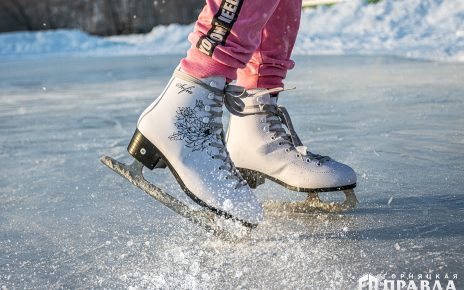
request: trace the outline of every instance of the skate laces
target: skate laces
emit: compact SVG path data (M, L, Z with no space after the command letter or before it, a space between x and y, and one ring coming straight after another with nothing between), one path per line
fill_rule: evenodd
M210 142L208 145L217 148L218 152L214 155L212 155L212 158L222 160L223 164L217 169L222 170L227 170L230 174L226 176L226 179L232 179L236 181L235 188L236 190L242 186L246 185L246 181L244 180L235 166L226 147L222 118L223 113L222 109L222 105L223 101L221 96L215 95L214 99L212 99L213 103L210 107L215 108L220 108L217 111L211 110L208 112L211 116L211 120L210 122L212 133L215 137L215 141Z
M304 146L295 130L289 114L286 108L283 106L275 104L261 104L259 105L261 113L256 113L266 115L266 122L269 126L269 132L273 133L272 140L279 139L279 145L287 145L288 147L286 151L296 150L298 152L297 156L307 160L307 162L313 161L317 162L317 165L321 165L324 162L332 159L328 156L324 156L310 152L308 148ZM252 94L254 98L267 94L285 91L282 87L270 90L261 90L255 94ZM277 96L271 96L271 98L277 98ZM284 128L284 124L287 129Z
M221 160L224 163L217 169L229 171L227 172L231 173L224 178L229 179L236 180L235 189L237 189L247 184L246 180L241 175L235 166L226 147L224 130L222 120L223 112L222 108L223 104L231 114L238 114L244 110L245 106L244 102L241 99L248 96L246 90L242 87L231 85L227 85L223 90L213 87L194 77L186 73L176 69L174 76L196 84L206 89L212 93L207 97L212 103L205 107L205 111L209 114L209 127L214 140L208 143L209 146L217 148L218 152L210 157Z

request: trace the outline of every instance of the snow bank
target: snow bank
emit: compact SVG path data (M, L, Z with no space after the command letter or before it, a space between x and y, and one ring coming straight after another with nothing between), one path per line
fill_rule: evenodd
M448 61L464 61L464 0L385 0L375 5L368 5L362 0L353 0L330 7L321 7L303 12L300 34L295 49L295 54L383 54ZM133 35L106 37L95 37L76 30L62 30L39 32L0 33L0 56L37 56L62 54L69 55L130 55L184 53L189 46L187 39L188 33L193 29L193 25L174 25L156 27L149 33L142 35Z
M4 33L0 34L0 55L17 55L56 54L81 53L94 52L99 50L110 49L114 47L116 44L103 38L89 35L83 32L75 30L53 30L55 31L25 32Z
M456 61L464 61L464 0L386 0L374 5L367 5L361 0L347 2L331 7L319 7L318 9L305 11L302 18L301 29L296 48L296 53L303 54L387 54L421 58Z
M156 27L150 32L146 34L118 36L104 37L93 36L77 30L69 30L63 29L51 31L0 33L0 56L31 56L38 55L42 56L51 54L56 55L94 55L98 56L105 55L128 55L182 53L188 49L189 45L186 39L190 31L193 30L193 25L183 25L174 24L167 26L160 26Z

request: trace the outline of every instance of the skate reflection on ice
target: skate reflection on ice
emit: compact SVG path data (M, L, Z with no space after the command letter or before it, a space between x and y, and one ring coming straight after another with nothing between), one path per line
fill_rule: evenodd
M357 217L349 215L322 213L314 214L294 214L281 215L267 214L263 223L253 232L252 241L257 242L272 242L299 241L318 241L318 243L331 240L335 243L362 240L359 234L359 226Z
M326 202L321 200L317 192L309 192L307 197L304 201L284 202L272 201L268 201L264 203L265 209L269 212L280 214L297 213L329 212L343 212L355 208L358 202L353 189L349 189L343 191L345 195L345 199L343 203L333 202Z

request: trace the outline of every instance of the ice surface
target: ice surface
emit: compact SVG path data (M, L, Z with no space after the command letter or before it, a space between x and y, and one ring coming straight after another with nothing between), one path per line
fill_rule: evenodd
M331 7L322 7L305 11L302 16L301 27L295 50L295 54L332 54L353 55L366 54L403 56L415 58L451 61L464 61L464 0L409 0L405 1L385 0L375 5L367 5L364 0L351 0ZM48 55L90 55L94 56L125 55L184 54L188 47L187 36L193 29L193 25L173 25L155 27L150 33L139 35L117 36L103 38L92 36L78 31L62 30L57 31L8 33L0 34L0 56L19 57L34 57Z
M269 216L247 241L237 244L221 241L175 215L100 163L98 157L103 153L127 161L126 147L132 135L138 116L162 89L180 57L139 57L58 58L0 61L0 288L17 289L97 288L248 289L354 289L358 278L365 273L459 273L458 290L463 288L464 234L464 65L415 61L391 57L296 57L297 68L288 75L288 86L298 87L281 97L282 103L287 106L303 141L315 152L329 155L354 167L359 177L357 192L360 203L358 210L342 215L327 214L282 218ZM304 195L287 191L268 181L256 191L260 198L303 199ZM168 171L154 171L145 175L183 200L188 201Z

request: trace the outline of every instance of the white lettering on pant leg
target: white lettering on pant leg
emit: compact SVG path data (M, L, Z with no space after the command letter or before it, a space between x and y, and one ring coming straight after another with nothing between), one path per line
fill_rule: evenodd
M216 26L214 29L214 32L210 33L210 38L215 41L219 43L223 43L224 40L225 42L225 35L227 34L227 30L226 30L220 26Z
M224 17L222 15L218 17L218 21L219 20L228 24L230 24L232 22L233 18L232 19Z
M203 53L210 56L212 53L213 44L206 38L203 38L200 42L198 46L199 50Z
M221 18L222 18L230 19L231 22L234 18L235 16L235 14L223 9L221 14Z
M231 3L226 3L223 8L224 10L228 11L234 15L234 17L237 10L237 6L235 5L229 4Z
M239 12L243 3L243 0L225 0L227 1L222 1L218 11L214 17L211 26L211 28L206 35L202 36L198 42L197 41L196 47L203 53L211 57L217 45L225 45L227 37L230 33L234 24L238 17Z

